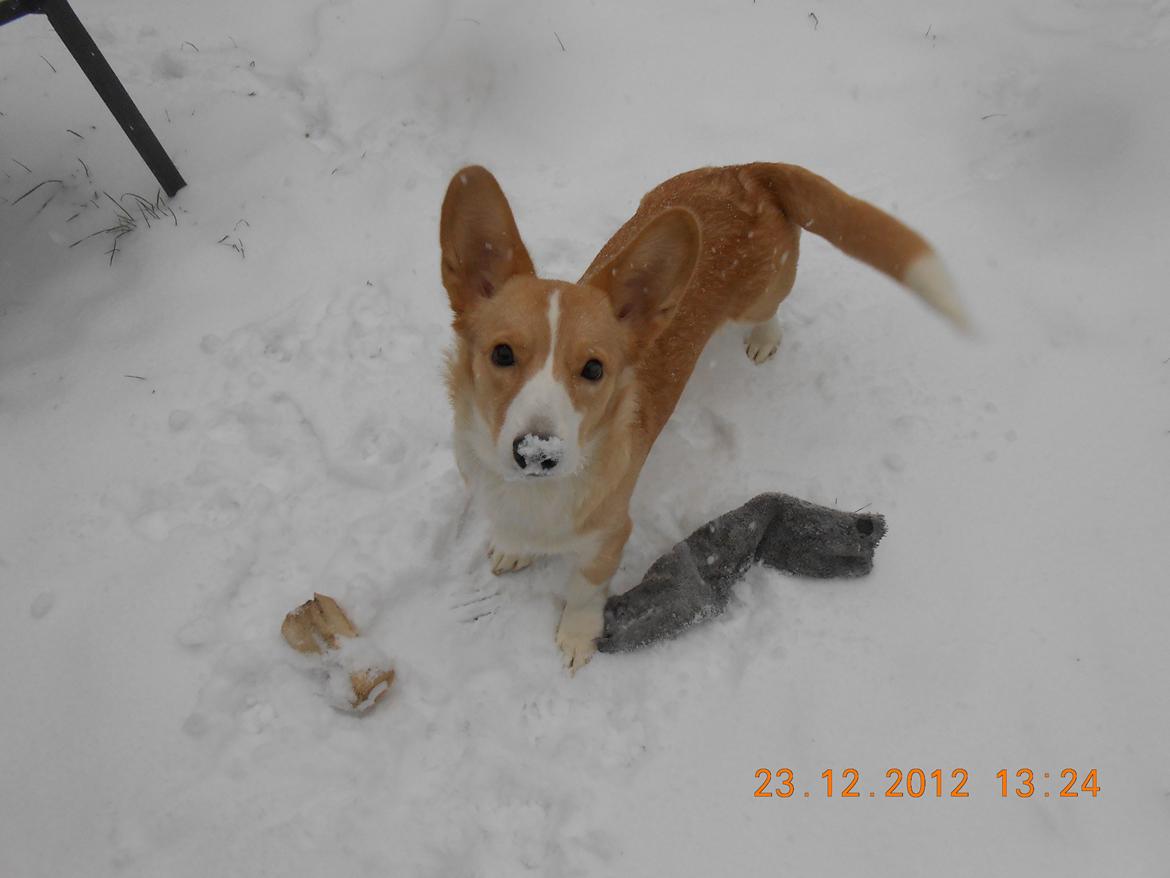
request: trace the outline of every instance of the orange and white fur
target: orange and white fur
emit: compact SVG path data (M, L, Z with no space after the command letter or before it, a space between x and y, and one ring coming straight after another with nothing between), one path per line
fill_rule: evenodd
M923 238L887 214L797 165L758 164L696 170L676 176L649 192L576 283L538 278L505 196L494 177L482 167L466 167L452 178L441 211L442 278L454 315L455 343L448 356L448 386L454 409L456 457L461 473L489 520L491 570L498 575L526 567L535 556L567 555L573 568L555 638L571 671L589 661L602 628L608 581L616 569L632 527L628 504L646 457L672 411L709 337L729 320L747 324L746 353L755 364L770 359L781 339L776 310L794 285L801 229L809 230L905 285L961 327L965 322L942 264Z

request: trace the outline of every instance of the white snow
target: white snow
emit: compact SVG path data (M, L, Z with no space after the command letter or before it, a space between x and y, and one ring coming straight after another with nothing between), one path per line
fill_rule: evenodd
M30 615L33 619L41 619L51 610L55 601L55 595L50 591L45 591L36 595L32 601L29 609Z
M104 192L154 198L157 186L45 21L33 16L0 29L0 591L15 610L0 620L0 875L122 875L570 876L721 875L1164 875L1170 847L1167 536L1170 531L1170 250L1166 246L1170 8L1164 3L850 1L811 7L777 3L380 2L376 0L172 3L76 0L76 8L189 182L168 215L139 226L110 247L117 216ZM450 318L439 277L438 211L452 172L478 162L497 173L541 274L574 280L651 185L692 166L757 160L796 161L903 217L937 245L981 338L960 339L907 292L807 233L780 352L760 368L747 361L736 329L716 337L647 464L632 509L636 528L614 587L629 588L678 538L761 490L782 490L841 508L885 512L890 529L868 579L825 583L751 570L723 616L644 654L600 655L570 680L553 641L564 563L548 559L505 579L489 575L482 522L470 517L454 461L441 364ZM317 590L335 596L399 674L387 698L359 717L330 708L326 684L280 638L280 620ZM884 798L886 770L966 768L970 798ZM809 798L753 798L763 768L791 767ZM1064 768L1098 769L1101 795L1060 799L1054 779ZM860 770L859 800L823 797L821 771ZM1001 799L996 771L1033 768L1037 795Z
M565 440L558 436L543 437L533 434L527 434L520 442L516 449L522 457L530 458L539 456L546 457L558 458L563 454L565 446Z

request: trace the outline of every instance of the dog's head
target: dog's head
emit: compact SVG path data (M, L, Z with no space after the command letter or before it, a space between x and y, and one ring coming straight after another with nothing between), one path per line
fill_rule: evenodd
M576 474L629 391L633 370L651 344L671 320L694 269L699 252L700 232L693 214L682 208L667 209L647 225L622 249L589 274L589 284L538 279L505 196L493 176L481 167L468 167L454 175L443 203L440 227L442 278L452 308L457 342L452 369L458 393L468 393L474 408L476 433L471 443L482 462L503 478L557 478Z

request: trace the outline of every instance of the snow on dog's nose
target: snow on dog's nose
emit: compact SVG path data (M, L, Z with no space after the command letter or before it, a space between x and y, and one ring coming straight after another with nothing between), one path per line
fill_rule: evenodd
M538 476L547 474L557 467L565 453L564 440L559 437L543 433L529 433L522 436L517 436L513 442L513 457L518 467L527 475Z

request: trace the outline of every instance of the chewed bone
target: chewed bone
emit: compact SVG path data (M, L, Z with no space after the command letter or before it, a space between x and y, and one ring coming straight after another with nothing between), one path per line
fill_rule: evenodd
M359 632L335 600L327 595L315 594L313 599L299 606L287 615L282 625L282 633L288 644L301 653L322 655L329 682L328 691L335 706L361 712L370 708L385 694L394 680L395 672L378 649L359 637Z

